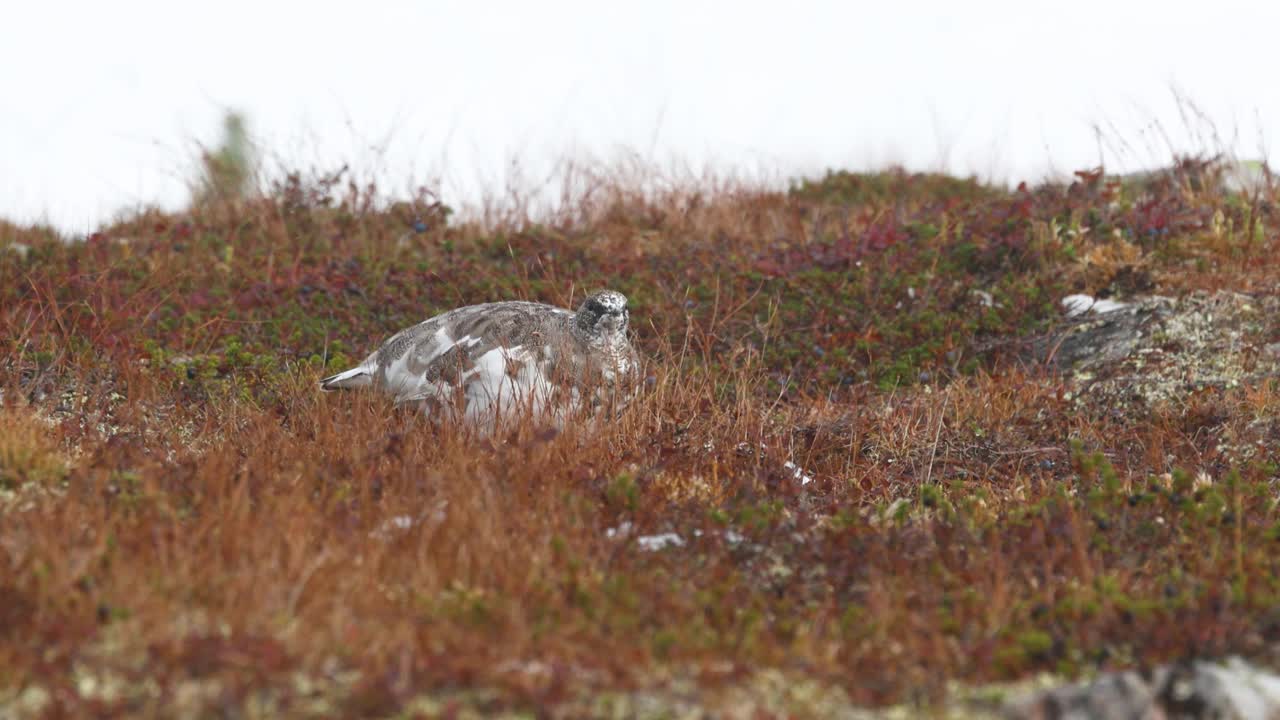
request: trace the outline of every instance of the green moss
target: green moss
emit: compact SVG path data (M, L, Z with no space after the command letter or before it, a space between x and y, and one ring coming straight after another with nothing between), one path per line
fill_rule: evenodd
M634 511L639 501L639 487L633 477L628 472L619 474L610 481L606 491L606 497L611 505L629 511Z

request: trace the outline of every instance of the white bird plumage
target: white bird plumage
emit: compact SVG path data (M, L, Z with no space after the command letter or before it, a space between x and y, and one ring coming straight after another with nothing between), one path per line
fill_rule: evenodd
M608 289L590 294L575 312L541 303L510 301L466 306L436 316L393 335L356 367L321 380L322 390L370 387L389 393L398 404L417 404L435 420L464 422L490 430L503 420L528 414L560 423L577 412L619 407L635 392L640 360L628 339L629 315L626 296Z

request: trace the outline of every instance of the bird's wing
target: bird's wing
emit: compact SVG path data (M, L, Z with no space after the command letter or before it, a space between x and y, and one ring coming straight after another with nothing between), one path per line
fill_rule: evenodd
M440 316L429 332L420 332L417 340L395 356L389 353L384 377L388 387L401 402L434 399L457 405L465 396L468 407L479 402L481 397L511 396L525 390L521 383L536 383L532 373L545 374L545 366L555 354L553 346L564 333L571 313L549 306L523 302L505 302L466 307Z

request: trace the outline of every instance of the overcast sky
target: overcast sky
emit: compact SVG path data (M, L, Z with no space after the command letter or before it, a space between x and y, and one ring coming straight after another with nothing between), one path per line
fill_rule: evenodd
M1103 126L1107 166L1124 171L1163 162L1169 155L1157 124L1185 151L1217 143L1189 134L1209 125L1183 119L1174 100L1175 89L1204 110L1228 146L1244 157L1262 157L1267 141L1280 142L1280 97L1275 80L1280 3L1268 2L849 2L390 2L159 2L119 0L115 2L12 2L0 27L0 216L21 222L44 219L78 233L122 209L152 204L173 208L185 202L195 142L216 143L224 109L243 110L256 140L288 165L330 167L350 162L394 189L438 178L449 202L472 200L479 186L501 187L511 160L517 157L535 177L554 157L609 157L623 147L654 161L786 177L834 167L865 168L894 163L1016 181L1098 164L1097 125Z

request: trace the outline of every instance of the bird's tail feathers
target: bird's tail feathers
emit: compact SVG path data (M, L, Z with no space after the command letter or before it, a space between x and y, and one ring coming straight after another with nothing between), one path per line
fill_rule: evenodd
M368 368L362 365L325 378L320 381L320 388L326 391L364 387L372 384L372 375Z

